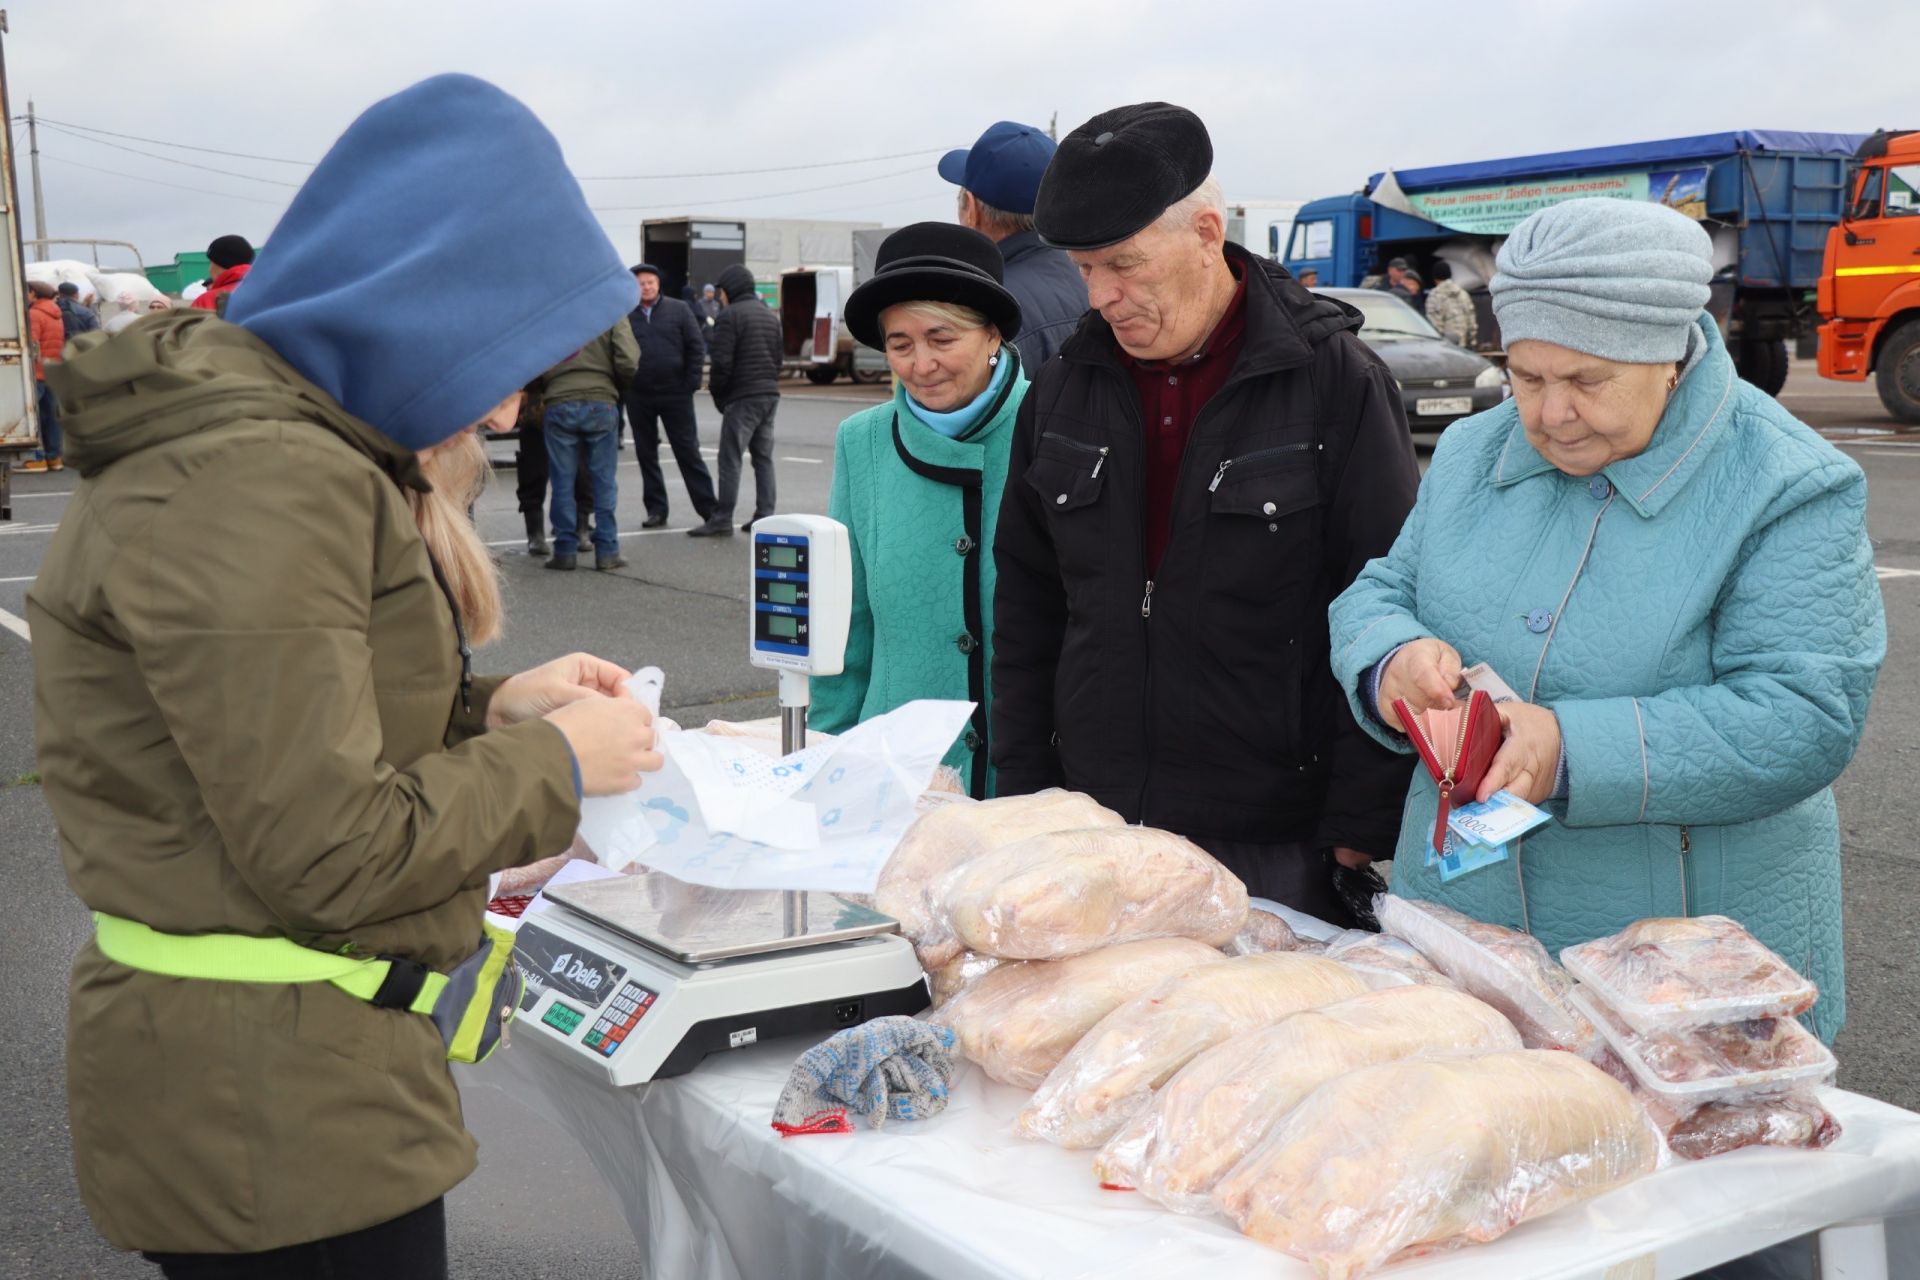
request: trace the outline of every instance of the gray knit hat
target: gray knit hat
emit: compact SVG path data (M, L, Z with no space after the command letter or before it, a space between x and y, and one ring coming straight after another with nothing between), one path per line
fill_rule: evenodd
M1592 197L1556 204L1531 215L1514 230L1500 250L1490 288L1492 306L1505 344L1525 339L1543 340L1615 362L1652 364L1683 359L1691 331L1711 295L1712 243L1698 223L1675 211L1653 203Z

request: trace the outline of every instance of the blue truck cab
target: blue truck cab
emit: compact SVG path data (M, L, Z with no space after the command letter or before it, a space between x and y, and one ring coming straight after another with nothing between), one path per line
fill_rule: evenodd
M1360 192L1311 201L1298 211L1282 261L1295 276L1312 270L1321 286L1357 287L1373 282L1397 256L1428 277L1433 260L1445 259L1476 302L1481 349L1498 350L1500 341L1486 293L1493 257L1506 234L1532 211L1560 200L1593 196L1657 201L1700 220L1715 242L1715 272L1710 310L1719 321L1744 377L1771 394L1786 380L1788 338L1809 349L1821 319L1814 304L1828 231L1842 218L1854 155L1865 135L1742 131L1374 174Z

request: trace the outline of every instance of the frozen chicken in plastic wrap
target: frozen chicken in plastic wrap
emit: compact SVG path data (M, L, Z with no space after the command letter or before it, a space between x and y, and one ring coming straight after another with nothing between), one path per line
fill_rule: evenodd
M900 922L902 932L915 946L929 974L952 962L963 950L928 897L933 886L953 869L994 850L1044 832L1123 825L1123 818L1082 794L1049 789L1032 795L943 805L924 814L909 828L880 874L874 895L876 909Z
M1325 948L1322 943L1298 936L1284 918L1256 906L1248 911L1246 921L1240 930L1222 949L1230 956L1261 954L1276 952L1319 952Z
M1229 942L1245 923L1249 908L1245 884L1197 845L1172 833L1140 827L1100 827L1040 834L976 857L948 873L933 889L929 903L965 949L1009 959L1059 959L1118 943L1157 937L1190 937L1217 947Z
M1324 1280L1352 1280L1397 1259L1463 1243L1492 1241L1520 1223L1617 1187L1656 1168L1660 1140L1623 1085L1569 1052L1522 1050L1474 1057L1412 1059L1364 1068L1324 1084L1278 1123L1259 1146L1215 1186L1215 1204L1247 1234L1310 1262Z
M1494 1006L1514 1023L1529 1048L1558 1048L1589 1056L1599 1051L1599 1036L1589 1019L1566 999L1573 981L1532 935L1474 919L1440 904L1387 894L1378 899L1376 909L1383 932L1405 940L1463 989Z
M1393 936L1359 930L1347 930L1327 942L1324 954L1360 971L1371 987L1382 988L1415 984L1454 988L1455 984L1409 943Z
M1221 952L1195 940L1175 938L1130 943L1058 961L1004 962L926 1016L929 1021L955 1030L961 1052L995 1080L1030 1090L1037 1087L1090 1028L1120 1004L1178 974L1228 962Z
M1797 1015L1814 1006L1817 987L1728 916L1642 919L1616 934L1563 950L1562 957L1571 971L1638 1031L1653 1032L1682 1029L1703 1024Z
M1480 1000L1448 987L1400 984L1290 1016L1276 1024L1236 1036L1196 1056L1156 1094L1152 1103L1114 1136L1096 1160L1096 1171L1104 1185L1135 1188L1169 1208L1198 1215L1213 1211L1212 1189L1289 1111L1322 1084L1359 1068L1423 1054L1488 1053L1521 1049L1520 1038L1506 1018Z
M1004 961L996 957L984 956L969 951L959 953L942 965L927 970L927 977L931 988L932 1006L936 1008L944 1004L990 972L1004 964L1020 962Z
M1294 1013L1348 999L1368 990L1359 976L1342 964L1314 955L1275 953L1239 958L1167 981L1115 1008L1086 1034L1051 1073L1016 1120L1016 1132L1071 1148L1097 1147L1151 1100L1152 1093L1195 1055L1239 1033L1267 1025Z

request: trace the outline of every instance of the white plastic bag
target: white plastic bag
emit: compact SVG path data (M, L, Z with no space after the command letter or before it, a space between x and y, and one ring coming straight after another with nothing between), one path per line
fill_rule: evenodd
M772 760L747 739L722 737L684 730L665 730L659 738L666 764L629 794L584 800L580 833L604 865L618 870L638 860L688 883L724 888L873 892L882 866L916 816L917 803L941 759L972 715L970 702L916 701L790 756Z

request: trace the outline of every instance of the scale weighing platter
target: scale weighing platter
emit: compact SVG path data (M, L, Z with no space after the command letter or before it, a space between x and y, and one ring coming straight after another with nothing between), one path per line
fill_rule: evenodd
M898 932L895 919L824 893L719 889L689 884L658 871L553 887L546 896L552 901L622 937L678 962L695 965Z
M691 1071L707 1056L777 1037L810 1036L816 1040L874 1017L916 1014L928 1004L924 978L913 949L891 918L824 893L723 890L686 884L660 871L549 887L548 907L522 919L513 959L526 981L519 1022L538 1044L622 1087Z

